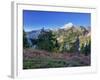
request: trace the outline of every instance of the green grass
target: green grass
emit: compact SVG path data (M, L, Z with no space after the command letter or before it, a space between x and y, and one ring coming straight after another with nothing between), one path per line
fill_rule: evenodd
M80 66L84 66L87 65L83 63L79 60L72 60L68 61L63 59L57 59L47 58L43 58L39 57L37 58L30 59L24 60L23 61L23 69L30 69L43 68L52 68L65 67L73 67Z

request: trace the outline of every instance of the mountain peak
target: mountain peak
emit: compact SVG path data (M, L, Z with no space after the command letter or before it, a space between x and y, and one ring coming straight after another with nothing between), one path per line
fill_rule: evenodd
M73 23L70 22L66 24L62 27L60 28L69 28L73 27Z

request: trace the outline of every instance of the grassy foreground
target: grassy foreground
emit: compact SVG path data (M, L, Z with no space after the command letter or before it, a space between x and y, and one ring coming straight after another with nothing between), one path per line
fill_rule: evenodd
M88 55L89 56L84 56L82 53L79 55L74 54L76 53L52 53L44 51L35 50L31 48L27 49L29 48L25 49L24 48L23 55L23 69L30 69L45 68L52 68L67 67L75 67L86 66L90 66L90 56Z

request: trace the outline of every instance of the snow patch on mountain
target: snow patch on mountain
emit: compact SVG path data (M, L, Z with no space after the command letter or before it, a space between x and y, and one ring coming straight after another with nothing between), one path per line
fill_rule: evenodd
M64 29L73 27L73 23L70 22L61 27L61 29Z

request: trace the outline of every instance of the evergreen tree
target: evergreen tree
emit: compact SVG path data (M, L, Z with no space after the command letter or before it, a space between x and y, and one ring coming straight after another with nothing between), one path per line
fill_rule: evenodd
M30 47L28 41L26 37L26 34L24 30L23 31L23 47L26 48Z
M90 54L91 52L91 41L89 41L85 48L85 54L86 56Z
M58 47L57 42L55 36L52 31L46 31L42 30L40 35L38 37L37 45L38 49L40 49L50 51L54 51L54 49L57 45Z
M90 54L91 52L91 43L90 39L89 42L84 43L86 44L82 44L81 49L81 53L82 53L86 56Z

